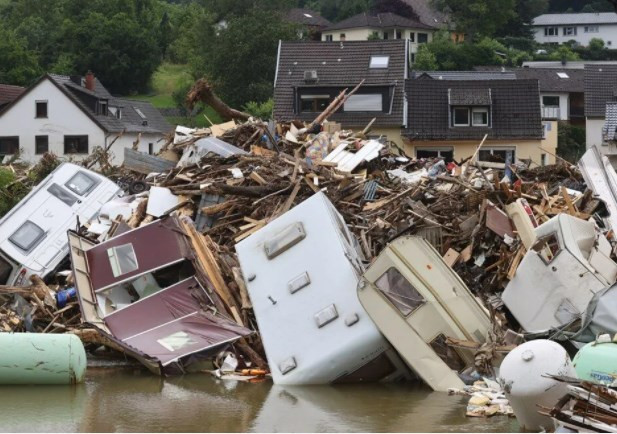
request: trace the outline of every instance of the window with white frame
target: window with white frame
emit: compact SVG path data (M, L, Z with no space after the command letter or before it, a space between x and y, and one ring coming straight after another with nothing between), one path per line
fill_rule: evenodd
M452 116L453 126L470 126L470 111L468 107L454 107L452 111Z
M564 27L563 30L563 36L576 36L577 34L577 28L573 26L569 26L571 27Z
M389 56L377 55L373 56L371 56L370 61L369 68L374 69L388 68L389 62Z
M478 154L478 161L504 163L508 162L511 164L515 162L516 154L516 147L482 147Z
M383 111L383 95L380 93L376 94L355 94L350 96L345 102L343 108L345 112L379 112Z
M322 112L330 103L331 99L330 95L326 94L305 94L300 96L300 112Z
M599 26L597 25L593 25L591 26L585 26L584 28L584 32L587 33L598 33L599 31Z
M489 116L487 107L473 107L472 110L472 126L489 126Z
M552 26L554 27L545 27L544 30L544 35L547 36L557 36L558 34L558 27Z
M416 147L415 150L416 154L416 158L442 158L448 162L453 161L453 155L454 147Z

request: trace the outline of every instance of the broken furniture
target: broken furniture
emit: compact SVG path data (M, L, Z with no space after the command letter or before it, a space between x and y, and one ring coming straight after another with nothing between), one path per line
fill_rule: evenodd
M425 240L419 237L408 236L399 238L388 244L364 274L358 286L358 297L369 315L380 330L414 372L435 391L446 391L450 388L462 388L464 384L457 374L466 368L474 365L474 352L450 347L445 343L448 337L484 343L487 339L491 325L487 311L472 294L459 277L444 261L437 251Z
M406 375L406 368L394 351L377 329L358 301L355 289L363 269L360 256L356 249L355 242L342 217L323 193L319 192L282 215L237 244L236 249L247 288L250 296L274 382L278 384L319 384L392 379Z

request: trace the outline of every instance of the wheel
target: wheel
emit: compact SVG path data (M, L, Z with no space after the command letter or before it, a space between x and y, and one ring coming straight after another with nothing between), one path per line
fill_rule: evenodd
M142 181L133 181L129 186L129 193L132 194L138 194L148 190L149 188L148 184L146 182Z

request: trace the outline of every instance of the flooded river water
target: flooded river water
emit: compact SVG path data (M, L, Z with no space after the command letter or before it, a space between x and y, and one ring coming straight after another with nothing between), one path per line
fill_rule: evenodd
M0 431L61 431L65 432L168 431L276 432L285 431L299 432L350 431L473 432L517 432L518 428L515 419L500 416L489 419L465 418L466 398L432 392L423 386L414 384L383 385L379 384L297 387L274 386L269 382L251 384L217 380L208 375L193 374L182 377L162 379L139 370L127 369L89 369L86 382L77 386L0 386Z

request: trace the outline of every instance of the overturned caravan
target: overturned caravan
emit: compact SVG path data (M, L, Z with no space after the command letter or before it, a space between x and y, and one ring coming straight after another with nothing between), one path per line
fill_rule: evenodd
M222 315L223 308L193 252L191 241L177 218L168 217L138 228L122 233L100 244L95 244L72 231L68 233L71 259L83 321L92 325L155 373L164 374L183 372L191 360L213 356L227 344L253 333Z
M382 336L358 301L356 287L363 270L362 259L355 246L355 242L342 217L324 194L320 191L237 244L236 249L253 307L274 382L290 385L392 380L409 376L409 372L394 350Z
M487 311L469 290L460 278L444 261L437 251L424 238L405 235L388 244L365 273L358 286L358 298L379 329L396 349L407 364L424 382L436 391L446 391L450 388L461 388L465 385L457 374L474 365L474 355L472 350L454 348L447 345L446 340L450 338L485 343L491 326Z
M514 277L507 286L502 295L503 302L525 331L535 333L545 332L551 329L566 326L584 316L590 302L595 295L614 283L617 277L617 264L610 257L611 247L605 236L596 228L594 222L584 220L562 213L552 218L535 229L536 240L521 262Z

